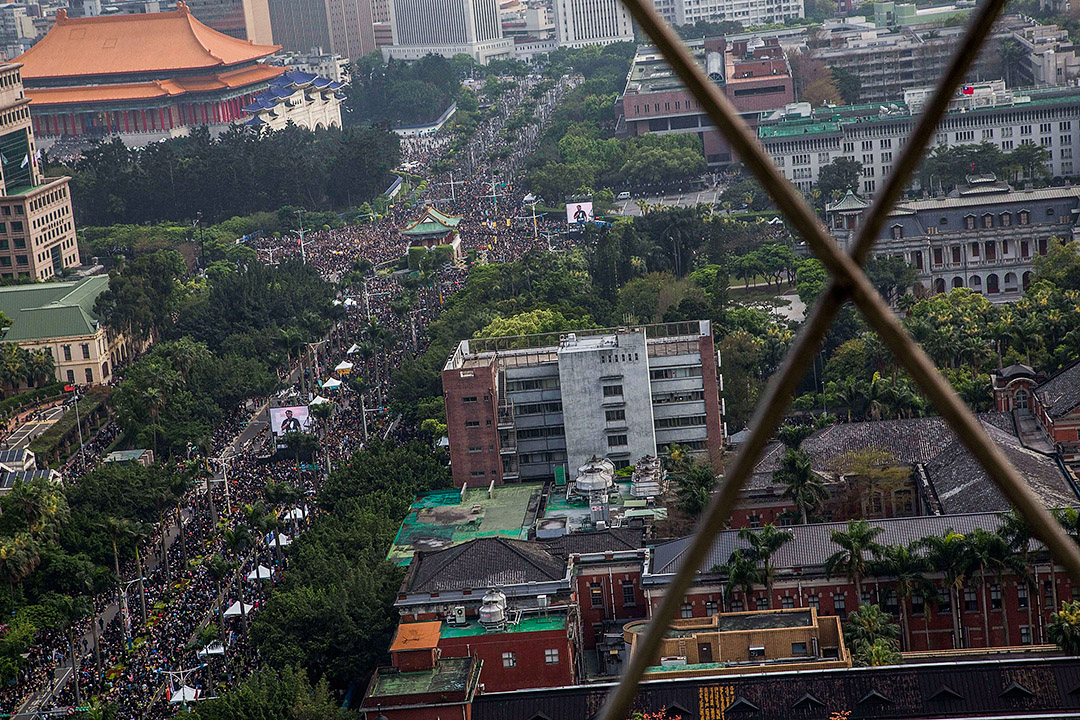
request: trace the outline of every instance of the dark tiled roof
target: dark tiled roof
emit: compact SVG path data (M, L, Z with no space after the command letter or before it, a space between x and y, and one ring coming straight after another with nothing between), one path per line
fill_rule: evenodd
M887 545L906 544L914 540L933 535L943 536L950 530L963 534L971 532L976 528L995 530L1001 525L1001 516L997 513L974 513L970 514L931 516L869 520L870 525L883 528L875 541ZM827 523L785 527L794 534L794 539L780 548L772 558L772 565L779 570L798 568L820 567L829 556L840 549L831 539L831 532L847 529L847 522ZM656 574L674 573L680 568L682 555L689 546L691 538L683 538L658 545L653 548L651 573ZM706 571L717 565L726 563L734 549L748 547L748 543L738 537L738 529L721 532L714 540L702 569Z
M1002 496L981 466L957 438L935 458L923 467L944 513L1007 511L1011 504ZM1015 434L988 423L985 416L979 416L987 434L1004 453L1016 470L1047 508L1076 504L1078 500L1062 469L1054 458L1025 448Z
M1013 364L1002 369L997 372L999 376L1010 379L1016 377L1035 377L1036 373L1034 369L1030 366L1022 364Z
M598 552L632 550L644 547L643 538L643 528L613 528L600 531L571 533L555 539L538 541L552 556L566 558L573 554L594 553Z
M1038 386L1035 390L1037 397L1050 416L1055 419L1066 415L1080 405L1080 360L1067 366Z
M1003 717L1060 718L1080 710L1080 694L1071 692L1080 682L1080 659L1035 657L996 661L954 662L869 668L755 674L642 682L634 709L649 712L678 707L688 714L684 718L725 717L725 711L740 698L744 704L737 716L749 720L779 720L828 717L828 712L837 709L853 710L852 718L915 719L933 720L955 717ZM612 685L606 684L478 695L473 702L472 720L531 720L538 716L558 720L587 720L594 718ZM796 705L808 694L824 705L817 713ZM1031 691L1031 695L1014 692L1001 696L1014 682ZM939 692L946 685L953 694Z
M496 537L483 537L453 547L430 552L417 552L403 584L402 592L448 592L466 590L481 590L489 588L533 582L546 582L563 579L566 574L566 563L555 557L537 543Z
M827 470L841 456L847 453L868 448L878 448L891 454L902 464L913 465L926 462L940 452L954 437L941 417L928 417L907 419L843 423L826 427L804 440L800 448L812 458L814 469ZM783 447L776 443L767 452L754 470L758 473L775 471L783 455Z

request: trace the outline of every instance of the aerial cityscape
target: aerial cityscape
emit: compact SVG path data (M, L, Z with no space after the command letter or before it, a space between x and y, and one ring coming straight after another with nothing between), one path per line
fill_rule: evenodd
M813 720L1080 717L1080 11L1065 0L866 0L50 0L0 4L0 617L0 718L115 720Z

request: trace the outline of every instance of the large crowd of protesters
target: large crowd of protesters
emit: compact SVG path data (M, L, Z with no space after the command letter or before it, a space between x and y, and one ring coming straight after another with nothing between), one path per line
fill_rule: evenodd
M422 214L425 203L437 202L442 210L463 217L459 227L463 249L482 262L511 262L533 248L565 249L575 242L562 217L533 216L533 209L523 203L522 163L540 137L540 127L577 79L564 77L537 99L531 91L540 80L529 77L499 94L489 119L476 129L452 176L430 176L427 195L396 198L384 216L346 227L309 233L302 254L326 279L338 282L363 260L377 269L340 294L347 313L325 340L280 373L284 386L274 404L300 404L321 394L332 402L333 414L313 431L321 435L319 456L308 463L280 458L265 418L267 398L253 398L216 430L208 456L179 459L212 470L183 497L177 511L146 540L140 569L133 561L121 569L124 604L114 592L97 597L94 614L76 627L76 681L56 682L73 666L66 638L55 632L34 645L19 683L0 691L0 707L41 709L76 705L76 682L81 701L95 694L118 706L120 720L167 717L179 704L170 702L186 686L209 698L247 675L260 661L246 634L247 613L256 613L289 560L272 539L276 531L287 544L318 512L312 500L324 474L362 447L367 437L391 435L398 426L385 401L396 369L411 355L424 350L425 327L437 317L445 300L467 280L468 264L462 258L428 275L423 285L406 287L407 271L392 271L407 249L399 230ZM247 505L268 500L264 491L269 480L297 487L299 500L267 507L283 520L268 536L262 526L252 531L252 546L238 551L226 546L224 529L248 526ZM97 465L119 430L107 422L63 470L72 481ZM450 144L444 133L405 141L404 154L423 176ZM295 240L263 238L251 241L263 250L273 249L273 260L302 253ZM506 153L505 127L520 107L530 107L533 116ZM346 379L363 377L363 386L348 382L333 390L320 386L343 360L354 364ZM232 575L216 581L207 568L215 554L233 565ZM272 580L246 579L259 564L273 569ZM397 300L405 293L416 302L405 312ZM225 633L213 640L206 629L222 625ZM242 615L222 618L224 608L243 609ZM368 342L374 327L381 328L379 343Z

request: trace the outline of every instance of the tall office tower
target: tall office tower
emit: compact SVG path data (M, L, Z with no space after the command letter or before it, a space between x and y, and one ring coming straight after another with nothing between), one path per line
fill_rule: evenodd
M190 0L188 6L196 19L224 34L243 40L249 40L256 44L273 45L273 38L268 0Z
M498 0L391 0L389 5L393 44L382 48L384 56L408 60L417 59L428 54L435 54L450 57L457 54L467 54L483 65L493 58L510 58L513 52L513 40L503 37Z
M275 43L290 51L307 53L316 48L354 61L376 50L374 34L372 0L269 0L270 19Z
M45 178L41 171L38 160L28 98L24 95L19 63L0 64L0 276L7 278L20 277L44 280L61 274L62 269L79 265L79 258L68 186L70 177Z
M634 40L634 30L631 17L619 0L555 0L555 20L559 45L569 47L580 47L590 45L602 45Z

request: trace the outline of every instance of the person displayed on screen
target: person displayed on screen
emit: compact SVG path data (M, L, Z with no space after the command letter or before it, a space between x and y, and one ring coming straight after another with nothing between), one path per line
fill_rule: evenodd
M290 410L286 410L285 413L286 417L281 424L281 430L282 434L297 433L302 432L302 427L300 421L293 416L293 412Z
M584 223L588 221L588 213L583 209L582 205L578 205L576 210L573 215L573 218L576 223L580 224Z

